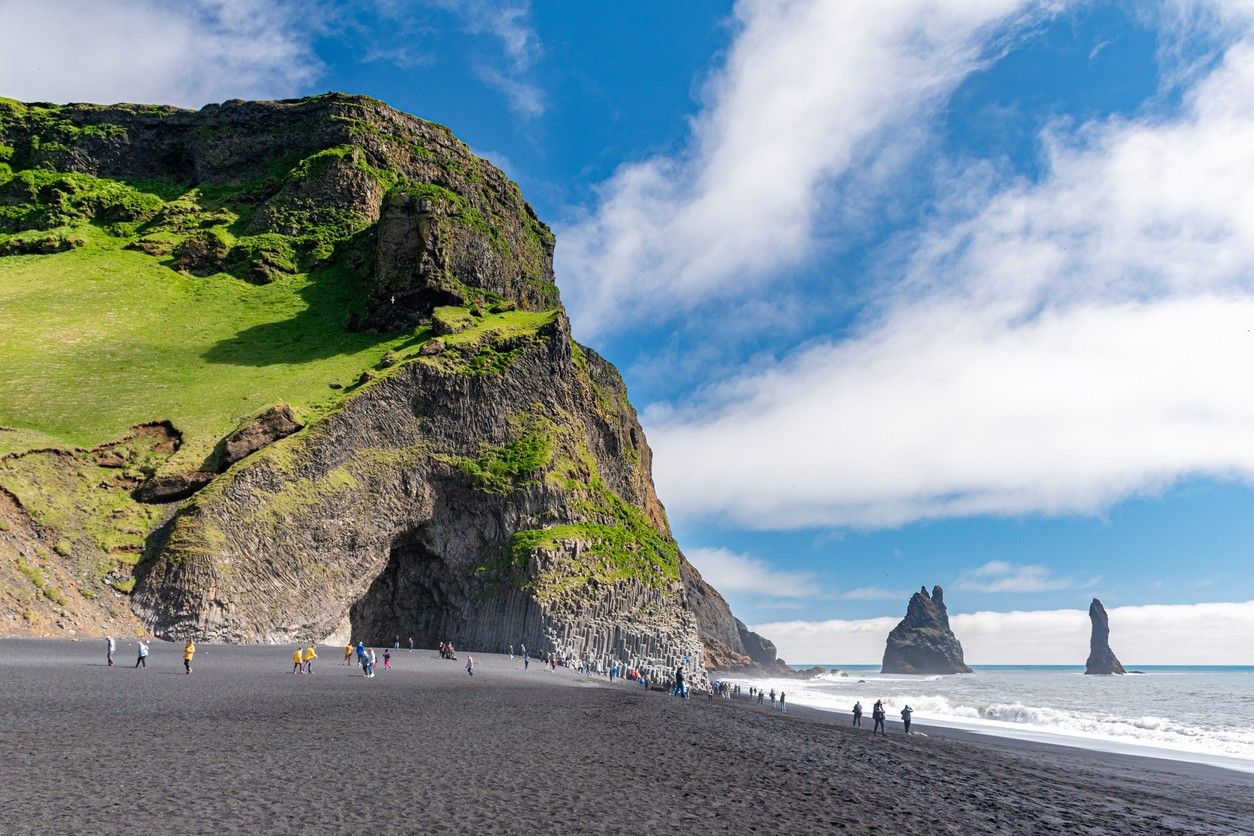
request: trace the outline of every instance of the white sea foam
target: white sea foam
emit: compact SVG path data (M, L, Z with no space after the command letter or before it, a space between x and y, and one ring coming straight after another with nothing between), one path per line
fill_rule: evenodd
M890 719L896 719L904 705L911 705L916 721L957 726L977 731L1211 763L1254 772L1254 671L1175 671L1128 677L1081 677L1067 671L996 670L954 677L918 677L886 676L854 669L846 678L831 672L809 680L761 680L746 684L786 691L790 703L847 712L859 700L868 714L875 699L883 699Z

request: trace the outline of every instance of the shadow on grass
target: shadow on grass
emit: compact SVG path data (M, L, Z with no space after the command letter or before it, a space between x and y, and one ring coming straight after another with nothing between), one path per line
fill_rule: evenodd
M368 291L364 282L342 267L325 267L310 274L311 281L300 290L298 295L306 304L305 308L289 319L251 326L216 344L204 353L204 359L215 364L242 366L262 366L303 363L353 353L392 339L397 335L386 333L351 332L346 328L350 314L364 309Z

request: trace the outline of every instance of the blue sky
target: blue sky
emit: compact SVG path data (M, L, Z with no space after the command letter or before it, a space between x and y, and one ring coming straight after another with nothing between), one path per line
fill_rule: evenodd
M170 101L188 106L234 97L287 97L335 89L364 93L447 126L509 173L558 235L558 277L578 335L620 365L655 449L657 483L682 547L747 620L796 653L852 662L851 623L901 614L910 590L940 582L956 613L1079 610L1096 594L1112 609L1165 604L1153 617L1191 625L1191 604L1254 600L1254 394L1248 384L1254 353L1254 174L1254 11L1248 3L1178 0L1156 4L989 0L818 3L799 0L608 4L527 3L523 0L389 0L316 6L265 0L163 4L0 3L0 14L29 36L0 63L1 94L29 99ZM1237 614L1229 659L1254 662L1254 602ZM1018 659L1033 656L1031 623L1017 620Z

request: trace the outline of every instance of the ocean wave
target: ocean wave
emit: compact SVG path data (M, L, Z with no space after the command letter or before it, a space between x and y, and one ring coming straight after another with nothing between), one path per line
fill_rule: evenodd
M1171 750L1177 752L1254 760L1254 728L1219 724L1189 722L1153 714L1127 716L1101 711L1080 711L1013 701L983 701L920 691L881 695L890 719L896 719L904 705L910 705L917 721L951 722L992 732L1015 730L1101 742L1125 744ZM874 700L868 697L867 690L887 680L880 677L870 678L860 687L852 673L848 679L824 674L806 683L783 680L758 681L756 685L786 691L790 703L828 710L849 711L855 701L861 701L867 714ZM922 685L937 678L894 678L895 682L908 681Z

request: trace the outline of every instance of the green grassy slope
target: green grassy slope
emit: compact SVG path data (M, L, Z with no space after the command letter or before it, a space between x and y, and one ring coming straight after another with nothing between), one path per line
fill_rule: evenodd
M411 338L407 335L352 334L343 328L348 311L360 305L361 283L334 266L259 287L225 275L197 279L170 269L155 258L104 242L53 255L13 256L0 259L0 379L6 382L0 397L0 424L16 431L0 432L0 454L39 445L93 446L117 437L134 424L167 418L185 434L178 464L194 468L241 419L282 400L310 418L336 405L344 390L330 389L331 382L349 386L363 370Z

